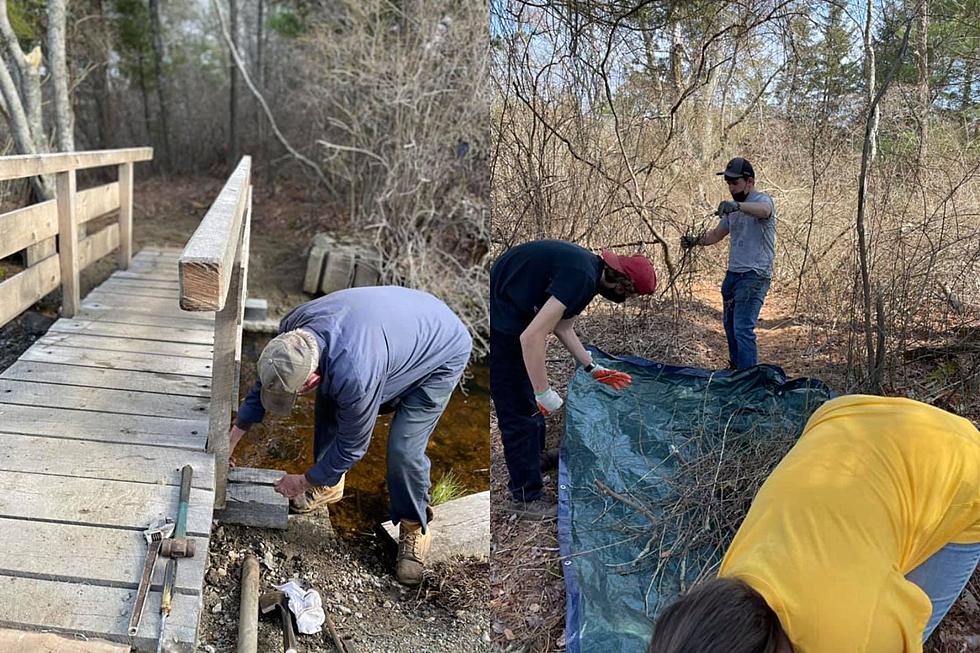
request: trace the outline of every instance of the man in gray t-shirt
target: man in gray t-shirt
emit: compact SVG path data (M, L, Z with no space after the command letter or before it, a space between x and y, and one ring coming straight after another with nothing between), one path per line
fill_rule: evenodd
M731 235L728 269L721 289L723 300L723 321L728 343L730 368L741 369L757 365L757 352L755 328L771 280L775 250L775 234L776 212L771 197L754 189L754 169L745 158L733 158L719 175L723 175L733 199L721 202L716 212L720 219L716 227L700 236L683 236L681 242L682 248L687 249L697 245L712 245Z

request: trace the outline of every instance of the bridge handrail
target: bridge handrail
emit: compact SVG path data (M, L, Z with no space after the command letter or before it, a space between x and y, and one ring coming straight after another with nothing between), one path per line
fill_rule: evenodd
M0 157L0 181L54 173L56 198L0 214L0 258L45 243L52 243L47 253L54 253L53 240L56 235L61 235L56 257L42 253L39 260L30 264L22 271L0 283L0 325L4 325L61 284L63 291L62 317L73 317L80 307L79 271L119 247L118 266L127 270L132 257L132 203L134 162L152 159L153 148L129 148L124 149ZM76 190L76 170L111 165L118 165L119 181L81 191ZM117 209L119 213L118 221L87 237L79 239L78 226Z
M244 304L246 293L252 194L251 177L251 157L244 156L226 182L216 199L187 243L178 261L180 308L190 311L216 311L215 318L208 442L207 451L215 455L215 508L223 508L225 504L229 449L228 432L233 404L237 405L238 383L241 359L241 339Z
M0 181L113 165L151 160L153 156L153 149L148 147L101 150L0 157Z

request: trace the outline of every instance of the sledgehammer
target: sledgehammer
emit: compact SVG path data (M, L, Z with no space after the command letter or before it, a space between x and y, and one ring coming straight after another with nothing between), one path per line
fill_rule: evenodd
M284 642L284 653L297 653L297 643L291 613L288 607L287 598L284 592L280 591L270 591L261 595L259 599L259 609L262 614L267 614L277 609L279 610L282 626Z
M176 578L177 559L185 557L193 557L195 551L194 540L188 540L186 534L189 499L193 470L190 465L185 465L181 471L181 484L179 498L178 514L174 533L172 537L164 540L160 548L160 554L168 557L162 590L160 630L157 653L161 653L163 649L166 623L171 612L173 595Z

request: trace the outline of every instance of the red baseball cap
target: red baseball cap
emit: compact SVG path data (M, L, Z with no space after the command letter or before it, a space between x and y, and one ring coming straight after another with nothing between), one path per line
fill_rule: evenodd
M626 275L631 279L638 295L652 294L657 288L657 275L652 263L648 258L642 255L628 256L620 256L607 249L603 249L601 255L604 262L616 271Z

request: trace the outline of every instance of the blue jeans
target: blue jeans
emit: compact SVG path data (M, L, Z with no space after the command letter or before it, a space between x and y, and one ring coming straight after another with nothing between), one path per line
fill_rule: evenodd
M390 412L393 408L395 413L389 428L386 460L390 518L397 525L401 519L421 522L424 533L430 517L428 511L431 484L430 471L431 464L425 452L430 438L460 379L467 363L467 357L450 362L434 371L411 390L381 407L381 412ZM314 460L319 461L336 436L335 404L328 398L318 393L315 408Z
M921 588L929 597L933 607L931 616L923 633L923 643L927 640L937 626L961 593L980 562L980 543L974 544L948 544L908 574L906 578Z
M723 320L728 346L730 363L738 369L742 369L758 365L755 329L760 312L770 284L771 280L753 271L739 273L728 271L726 275L721 290L723 301Z
M502 333L491 329L490 356L490 390L495 409L509 475L509 489L515 501L531 501L541 497L543 482L540 466L540 456L545 444L545 422L537 407L533 389L525 367L519 336Z

